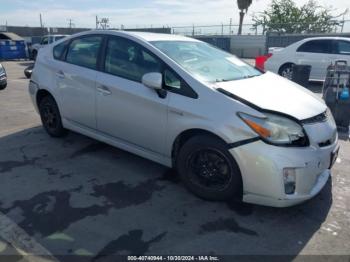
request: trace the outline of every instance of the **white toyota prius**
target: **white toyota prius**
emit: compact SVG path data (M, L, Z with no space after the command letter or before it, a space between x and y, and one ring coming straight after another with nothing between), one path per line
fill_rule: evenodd
M34 105L40 114L44 128L52 137L60 137L72 130L170 167L176 168L186 187L201 198L212 200L224 200L239 198L246 202L281 207L297 204L313 197L324 187L330 175L330 171L339 151L337 130L333 117L322 100L307 90L273 73L259 71L230 54L197 40L176 35L98 30L86 32L71 36L40 50L29 86L29 91Z

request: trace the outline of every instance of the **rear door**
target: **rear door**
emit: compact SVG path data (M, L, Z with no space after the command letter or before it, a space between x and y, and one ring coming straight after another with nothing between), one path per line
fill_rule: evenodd
M59 91L60 103L60 107L63 117L77 124L94 129L96 128L96 105L95 101L96 95L96 88L97 62L102 42L103 36L99 35L86 35L74 39L70 42L63 60L57 68L55 74L57 86Z
M333 40L327 39L319 39L315 40L308 41L303 44L297 49L296 60L297 64L303 64L312 66L310 77L310 79L324 80L326 73L327 67L333 62L337 59L337 56L334 49Z

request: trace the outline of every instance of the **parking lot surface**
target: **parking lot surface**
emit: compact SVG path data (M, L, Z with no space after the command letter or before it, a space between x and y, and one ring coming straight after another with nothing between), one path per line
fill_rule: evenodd
M145 255L149 254L164 255L288 255L350 255L350 146L348 134L341 134L341 148L339 157L332 171L332 177L318 196L302 205L281 209L232 202L228 203L206 202L192 195L181 184L175 172L145 159L72 132L63 139L50 138L45 132L27 94L28 80L23 76L23 71L28 62L3 62L8 74L8 87L0 93L0 259L6 255L16 255L16 261L28 260L39 261L36 256L44 255L50 260L63 261L73 255L78 255L92 261L116 261L115 255Z

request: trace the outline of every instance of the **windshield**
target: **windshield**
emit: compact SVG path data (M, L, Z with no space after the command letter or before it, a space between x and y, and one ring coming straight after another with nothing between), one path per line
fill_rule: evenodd
M67 36L62 35L64 36L57 36L55 37L55 41L57 41L66 37Z
M262 73L253 67L242 61L236 57L230 54L220 50L204 42L184 41L153 41L151 43L193 75L196 78L203 81L214 82L219 82L237 80L261 75Z

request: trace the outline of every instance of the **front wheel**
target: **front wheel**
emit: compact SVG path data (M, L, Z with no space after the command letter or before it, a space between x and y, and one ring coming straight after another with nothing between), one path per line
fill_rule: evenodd
M45 96L40 102L39 107L40 115L42 122L43 125L48 134L53 137L61 137L67 134L67 130L63 127L60 114L58 107L54 98L50 96Z
M186 187L192 192L203 199L212 200L228 200L235 196L240 197L242 192L242 183L241 174L237 164L228 150L226 143L215 137L201 135L193 138L186 142L180 150L176 163L177 169L180 176Z

